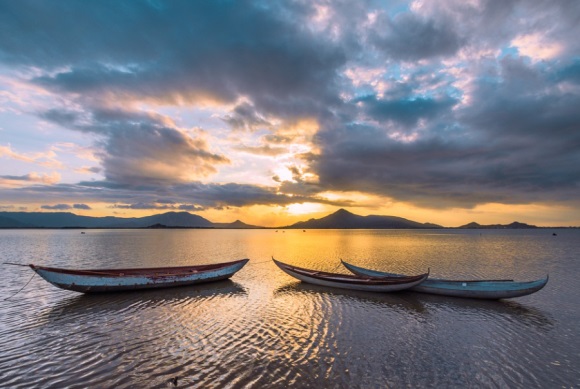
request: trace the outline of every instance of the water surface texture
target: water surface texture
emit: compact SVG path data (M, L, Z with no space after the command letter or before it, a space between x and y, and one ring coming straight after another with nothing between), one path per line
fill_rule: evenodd
M252 260L230 280L182 288L88 296L56 288L35 275L24 290L5 301L31 279L32 269L1 265L0 282L0 388L173 387L168 379L178 377L178 387L229 388L297 387L301 388L502 387L546 388L580 387L580 281L580 230L541 230L284 230L85 230L0 230L0 261L78 268L140 267L214 263L246 258ZM347 273L340 265L339 258L374 269L419 275L429 268L433 277L538 279L550 273L549 285L534 295L502 301L480 301L407 292L380 294L327 288L303 284L283 273L271 262L270 257L308 268Z

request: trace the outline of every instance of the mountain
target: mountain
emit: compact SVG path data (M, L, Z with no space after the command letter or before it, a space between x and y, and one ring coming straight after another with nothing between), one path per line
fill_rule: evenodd
M27 227L48 228L80 227L89 228L96 228L112 226L119 220L124 220L116 217L93 217L81 216L66 212L0 212L0 217L12 219L19 223L25 224ZM22 225L14 225L9 228L22 228Z
M415 229L438 228L444 228L436 224L426 223L424 224L399 217L374 215L364 216L357 215L343 209L340 209L334 213L322 218L299 222L292 225L279 228L298 229Z
M1 216L0 217L0 228L28 228L32 227L32 226L26 223L21 222L9 217Z
M145 228L157 224L169 227L210 228L214 227L214 223L200 216L186 212L167 212L167 213L138 218L127 219L126 220L114 225L119 228Z
M239 220L234 221L236 222L228 223L213 223L216 228L233 229L258 229L265 228L260 226L250 225L245 223Z
M462 229L529 229L538 228L537 226L524 223L516 222L509 224L505 225L499 224L485 225L481 225L475 222L472 222L462 226L455 228Z
M167 227L206 228L211 228L215 227L213 223L203 217L185 212L171 212L139 218L99 217L80 216L69 212L0 212L0 227L5 228L143 228L155 225L162 225Z

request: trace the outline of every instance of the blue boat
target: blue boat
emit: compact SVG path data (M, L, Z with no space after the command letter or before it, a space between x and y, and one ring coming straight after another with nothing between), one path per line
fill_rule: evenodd
M433 278L428 278L420 284L409 289L411 291L441 295L466 298L489 299L504 299L525 296L536 292L542 289L548 283L549 275L544 278L533 281L519 282L512 280L453 280ZM386 277L404 277L404 275L378 271L356 266L346 262L341 259L341 263L350 271L356 275L379 278Z
M63 289L84 293L94 293L128 291L133 290L184 286L221 280L229 278L243 267L250 259L241 259L236 261L214 264L175 267L139 268L113 269L94 269L76 270L39 266L32 264L28 265L41 277L53 285Z

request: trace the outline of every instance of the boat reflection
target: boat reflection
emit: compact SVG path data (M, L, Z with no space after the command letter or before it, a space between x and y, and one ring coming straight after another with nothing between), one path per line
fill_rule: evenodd
M554 323L550 316L538 308L526 306L522 303L512 300L485 300L451 297L411 292L407 292L410 294L415 294L419 296L427 308L436 311L452 311L454 315L460 314L474 318L489 319L502 319L507 321L537 328L545 331L553 327Z
M129 293L83 294L72 297L55 304L46 314L44 319L48 321L65 318L73 318L87 314L93 315L98 314L106 314L145 310L153 308L166 306L171 307L180 306L211 299L215 297L232 297L247 296L247 290L237 283L228 279L227 280L184 287L140 291Z
M300 295L325 295L327 299L337 298L341 300L347 300L350 302L361 302L369 304L389 307L401 310L410 311L414 313L425 314L427 311L419 296L414 293L403 292L381 293L334 288L299 282L294 282L278 288L274 291L274 297L285 295L291 295L294 297L300 297Z

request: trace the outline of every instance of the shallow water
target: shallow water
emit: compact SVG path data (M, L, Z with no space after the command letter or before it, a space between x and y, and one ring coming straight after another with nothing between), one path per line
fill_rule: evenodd
M251 261L229 281L162 290L102 295L85 295L57 289L35 275L25 289L10 299L33 275L30 269L2 264L0 282L0 388L173 387L167 380L179 376L178 387L229 388L298 387L302 388L469 387L516 387L535 388L580 387L580 302L580 230L541 230L410 230L224 230L85 230L0 230L0 262L17 262L75 268L136 267L212 263L250 257ZM433 277L538 279L550 273L549 285L534 295L502 301L480 301L407 292L384 294L333 289L303 284L284 274L269 260L272 256L287 263L322 270L348 273L339 265L339 258L376 269L417 275L429 268Z

